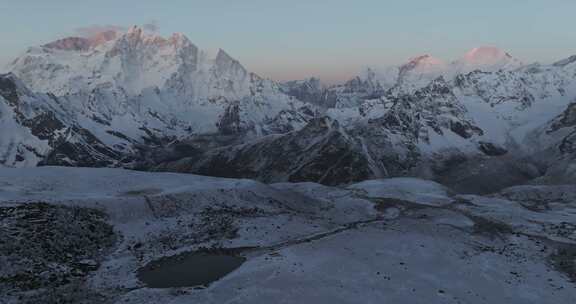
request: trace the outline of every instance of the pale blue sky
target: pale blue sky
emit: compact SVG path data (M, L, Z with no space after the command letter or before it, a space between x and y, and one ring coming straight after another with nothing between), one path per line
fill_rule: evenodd
M92 1L70 0L0 0L0 63L4 64L29 46L42 44L61 37L74 34L77 28L95 25L114 25L127 26L156 21L161 34L183 32L200 48L209 49L223 48L250 69L264 76L279 79L301 78L307 76L319 76L329 82L348 78L365 65L382 65L402 62L411 57L427 53L446 60L455 59L471 48L484 45L494 45L506 50L523 61L551 62L576 53L576 0L407 0L395 1L373 0L293 0L289 1L257 0L166 1L150 0L104 0Z

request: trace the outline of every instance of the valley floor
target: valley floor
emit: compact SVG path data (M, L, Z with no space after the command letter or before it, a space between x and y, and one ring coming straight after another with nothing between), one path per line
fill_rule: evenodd
M310 183L285 183L268 185L245 179L229 179L170 173L151 173L114 169L42 167L0 170L0 303L393 303L576 303L576 189L575 185L555 186L515 186L491 195L458 195L438 183L410 178L371 180L339 188ZM247 259L241 266L208 286L149 288L139 278L138 271L152 261L193 251L233 252Z

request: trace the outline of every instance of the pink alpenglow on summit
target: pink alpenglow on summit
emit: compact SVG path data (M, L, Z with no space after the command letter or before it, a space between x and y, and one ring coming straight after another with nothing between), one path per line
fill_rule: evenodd
M523 65L521 61L513 57L508 53L496 47L490 46L485 46L476 48L469 51L459 60L454 63L464 68L464 70L480 68L484 71L495 71L501 69L510 69L519 67Z

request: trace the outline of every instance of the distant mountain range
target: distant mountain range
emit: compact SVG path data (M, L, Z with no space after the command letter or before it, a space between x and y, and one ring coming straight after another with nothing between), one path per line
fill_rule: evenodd
M553 183L572 182L576 176L576 55L549 65L522 63L506 52L493 47L477 47L449 64L428 55L419 56L400 66L384 69L371 68L343 84L326 87L316 78L278 83L249 72L236 60L222 50L211 57L179 33L165 38L134 27L123 33L105 32L89 38L71 37L29 49L9 65L9 73L0 76L0 165L8 167L51 165L98 167L102 166L186 172L227 177L247 177L269 182L292 181L312 181L333 185L386 176L418 176L440 181L462 191L486 192L525 181Z

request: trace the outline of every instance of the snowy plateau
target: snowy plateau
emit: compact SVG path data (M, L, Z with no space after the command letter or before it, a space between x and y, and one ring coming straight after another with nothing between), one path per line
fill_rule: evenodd
M425 54L396 67L368 68L343 84L325 86L316 78L276 83L250 72L223 50L209 55L180 33L166 38L134 26L125 32L111 31L88 37L70 37L27 49L0 74L0 303L507 303L576 303L576 55L551 64L525 63L495 47L477 47L449 63ZM196 269L183 267L193 258L239 258L229 270L204 262ZM163 270L170 269L172 286L155 286ZM204 284L189 283L193 273L203 273Z

